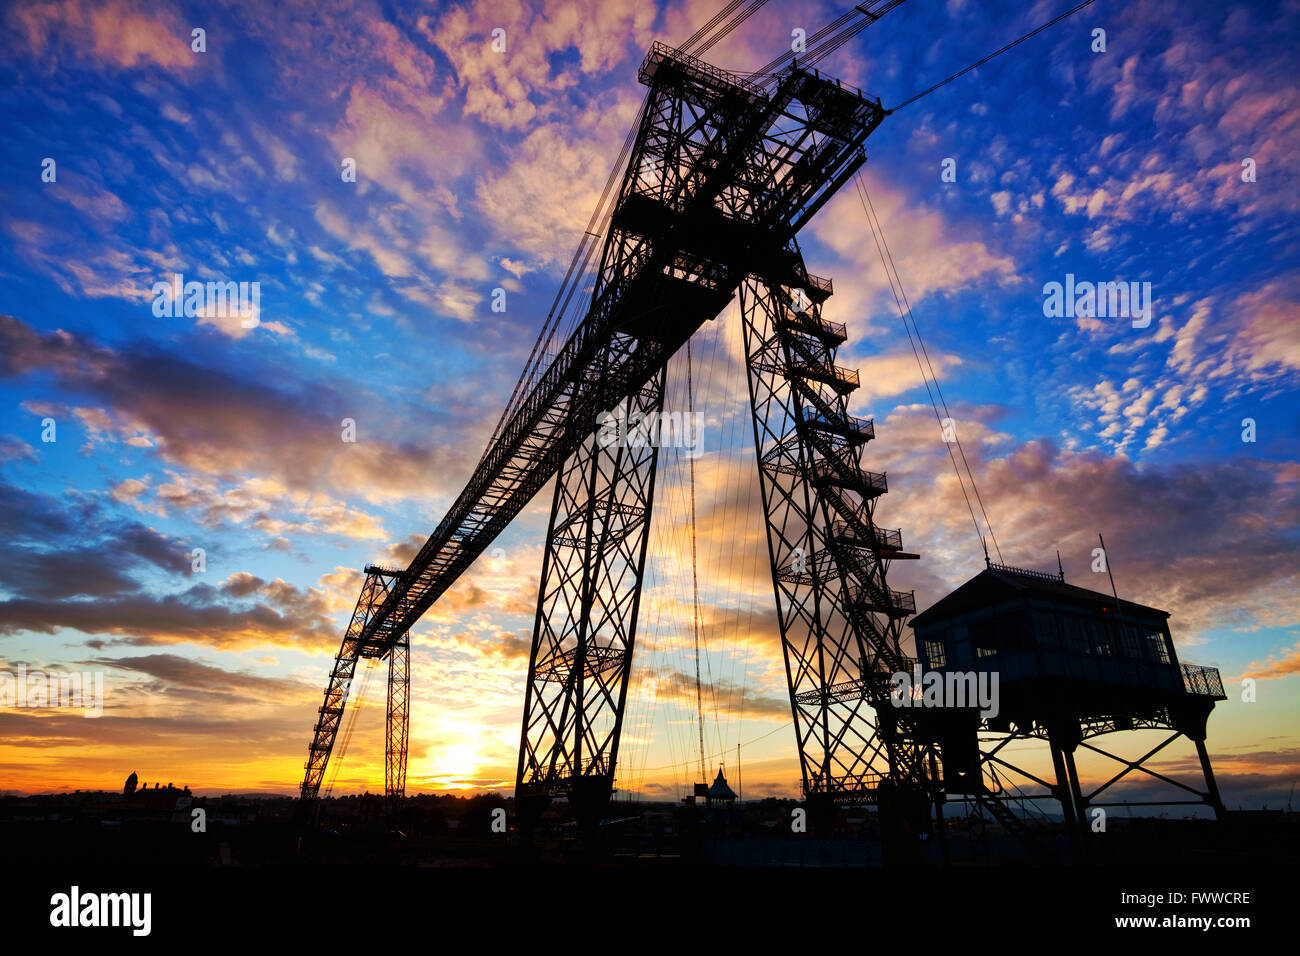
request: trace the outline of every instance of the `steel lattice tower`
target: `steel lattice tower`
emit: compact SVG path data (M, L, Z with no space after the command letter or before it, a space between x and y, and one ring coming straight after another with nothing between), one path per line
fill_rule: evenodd
M516 792L517 806L530 801L535 812L555 793L564 793L581 808L584 815L598 816L612 787L629 676L649 535L658 448L654 443L604 442L598 429L567 460L556 480L532 646ZM618 421L635 422L663 410L664 370L618 408Z
M401 803L404 797L409 733L409 635L405 634L389 651L389 670L387 691L385 777L386 816L390 824L395 826L399 821Z
M874 437L874 422L849 415L846 396L859 386L858 373L835 365L835 349L846 340L845 326L821 319L821 305L831 292L831 283L810 276L805 295L794 298L786 288L753 277L741 289L743 328L762 498L767 522L768 544L805 793L811 801L872 803L882 781L892 771L896 783L922 781L926 776L918 750L906 741L894 723L898 711L888 705L890 675L909 668L899 643L903 619L915 610L913 595L888 589L885 574L891 558L916 556L902 552L901 532L876 527L875 504L887 490L886 476L862 469L859 449Z
M387 722L386 794L390 815L394 814L404 792L409 716L409 637L405 634L388 649L381 648L365 638L366 629L391 591L391 583L403 572L371 565L366 567L362 589L335 661L309 749L301 795L304 808L317 798L339 730L359 658L389 657Z
M857 458L872 426L848 415L845 398L857 379L833 364L845 331L820 319L831 284L807 273L795 236L866 160L861 146L886 115L878 101L815 72L791 64L762 86L655 43L638 74L649 90L612 213L588 313L558 354L510 413L460 497L405 571L369 574L335 666L309 757L303 798L315 797L334 742L357 656L392 654L404 678L390 687L388 791L400 792L405 763L406 633L552 476L555 482L530 658L516 790L521 815L532 819L555 796L567 796L586 823L598 819L612 793L654 500L657 443L603 442L599 426L611 412L626 419L663 409L665 364L689 337L740 293L755 433L772 566L806 795L826 801L874 800L887 777L895 785L923 785L922 755L881 703L887 674L902 668L899 630L912 598L889 590L884 577L889 560L903 555L898 532L877 529L873 510L885 478L862 470ZM401 701L400 735L393 734L394 701Z

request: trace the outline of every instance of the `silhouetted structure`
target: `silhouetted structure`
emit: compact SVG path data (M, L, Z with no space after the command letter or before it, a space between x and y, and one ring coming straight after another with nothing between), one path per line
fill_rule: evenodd
M727 782L722 768L720 767L714 782L707 790L707 798L709 809L729 810L735 803L737 796Z
M977 798L1013 829L1006 802L1014 795L994 789L994 763L1037 779L1009 762L1008 741L1033 738L1048 743L1056 778L1043 795L1060 801L1066 820L1086 826L1088 808L1121 805L1097 799L1128 774L1142 772L1193 795L1197 799L1148 801L1123 805L1204 804L1221 817L1224 812L1205 745L1207 719L1216 701L1226 697L1216 668L1180 663L1167 625L1168 612L1065 583L1063 575L991 565L912 620L921 669L947 677L965 674L988 687L996 676L997 713L982 714L977 703L946 700L944 707L928 712L930 737L936 743L942 766L941 793ZM1181 735L1195 743L1206 788L1203 793L1150 769L1148 762ZM1162 744L1134 762L1114 755L1091 742L1101 735L1135 729L1158 729L1172 732ZM1123 770L1092 793L1084 794L1073 755L1080 746L1123 763Z
M767 544L805 800L817 831L827 836L838 805L876 805L882 841L890 857L911 860L947 794L969 794L1014 832L1021 825L983 771L1004 758L980 749L980 733L1047 737L1059 772L1050 793L1080 820L1098 793L1082 797L1071 754L1095 735L1132 726L1164 727L1196 740L1210 793L1196 795L1222 812L1203 744L1205 717L1222 691L1212 670L1179 666L1161 612L1070 587L1050 576L995 567L930 610L918 630L924 663L943 671L1005 672L1006 715L985 717L971 707L894 707L892 677L918 663L902 651L902 630L916 600L886 583L891 561L910 558L899 530L878 527L875 508L888 489L887 476L864 469L861 458L875 425L848 412L859 374L836 363L847 329L821 317L833 283L808 272L796 234L865 162L864 143L887 115L880 102L809 67L900 1L873 0L826 29L797 65L788 53L753 75L734 74L656 42L637 74L649 92L624 152L627 162L606 219L604 195L515 391L467 485L406 570L370 566L320 708L302 787L303 807L316 799L336 742L358 659L389 657L387 792L393 809L404 792L407 739L409 630L549 481L555 480L532 638L515 792L519 828L527 834L555 797L566 797L582 828L590 831L606 813L614 784L664 432L628 435L638 422L663 422L666 364L696 331L738 297ZM598 244L602 249L585 312L558 351L551 340ZM689 803L724 804L730 790L721 774L712 788L699 784Z
M123 790L123 796L131 796L136 791L138 784L138 778L137 773L133 771L126 780Z
M873 0L821 33L797 65L789 52L750 78L734 74L656 42L638 72L649 93L626 152L628 159L607 224L587 313L557 353L540 343L474 475L405 571L371 567L335 663L310 750L302 790L304 806L316 798L335 742L358 658L396 655L409 630L548 481L555 479L531 651L515 796L525 831L556 796L565 796L586 828L603 816L612 792L635 637L662 432L645 440L603 440L603 424L657 420L664 407L665 364L689 338L739 294L768 544L805 794L821 807L872 801L881 780L892 776L897 790L919 790L927 770L915 743L897 720L871 724L869 710L888 705L888 676L904 664L899 642L903 619L915 610L912 596L887 588L886 566L904 554L899 531L876 528L873 509L887 489L884 475L863 471L859 452L874 435L873 422L849 415L846 397L858 387L858 374L835 363L846 329L820 316L833 284L808 272L795 235L865 161L864 142L887 115L879 101L808 68L899 1ZM400 793L405 767L405 696L397 735L390 692L390 766L390 787Z
M409 636L404 632L394 641L381 643L368 636L368 629L403 572L369 564L365 569L363 586L332 671L309 750L301 796L303 810L316 799L339 731L358 660L388 657L389 664L386 721L385 799L390 823L396 826L399 806L404 795L409 731Z

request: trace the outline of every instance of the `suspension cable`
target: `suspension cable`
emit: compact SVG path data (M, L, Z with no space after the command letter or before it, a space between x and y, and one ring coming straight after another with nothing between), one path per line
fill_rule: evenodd
M873 235L881 261L918 366L933 410L942 432L944 417L952 418L944 399L922 338L883 233L883 229L859 172L854 178L856 190ZM952 443L945 440L945 445L959 482L978 539L983 542L983 535L952 446L956 443L987 528L1001 562L1001 553L981 498L974 475L954 430ZM944 414L940 415L939 404L943 404Z
M707 772L705 766L704 727L700 663L701 657L701 626L699 606L698 563L697 557L696 500L694 456L688 455L690 498L690 534L693 598L692 604L695 658L695 676L701 781L707 782ZM694 411L693 393L691 341L688 337L686 345L687 415Z
M766 4L769 0L753 0L748 6L697 48L693 54L698 57L705 53L748 19Z
M368 660L357 695L342 736L333 756L332 773L325 789L325 797L331 796L338 777L343 760L346 755L359 715L365 704L368 691L378 660L373 658Z
M557 292L523 370L519 377L486 445L480 461L486 460L506 423L526 396L550 351L551 344L582 277L586 272L590 261L612 215L613 206L606 207L610 194L624 167L649 104L648 92L635 119L623 143L619 155L612 167L598 201L592 213L578 247L572 257L563 281Z
M786 720L779 726L759 736L738 744L737 748L744 748L761 741L781 731L787 730L792 724L791 720ZM643 774L656 771L674 769L695 763L693 760L642 769ZM729 750L721 750L716 753L707 755L710 758L725 757Z
M744 2L744 0L732 0L716 13L701 27L684 42L680 48L683 52L690 53L693 46L701 40L706 34Z
M943 407L945 417L952 419L937 376L935 372L909 300L898 274L890 249L873 206L871 206L873 216L876 220L880 240L895 276L898 280L898 291L901 297L922 352L937 394ZM972 470L959 437L954 428L953 439L965 468L990 537L1001 562L1002 558L996 537L993 531ZM869 194L859 176L859 183L869 206L872 205Z
M807 37L803 53L796 56L793 50L789 50L765 64L753 73L742 74L761 81L761 85L770 84L783 69L792 63L797 62L805 66L811 66L836 50L867 27L901 4L905 0L872 0L868 3L859 4Z
M894 107L888 112L895 112L913 103L993 59L1091 4L1095 0L1084 0L1082 2L1024 35L927 89L916 94Z

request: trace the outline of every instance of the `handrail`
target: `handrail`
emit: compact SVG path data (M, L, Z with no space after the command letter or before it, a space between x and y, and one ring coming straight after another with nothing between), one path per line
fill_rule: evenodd
M811 334L826 333L833 337L843 340L847 338L847 328L845 324L823 319L806 311L802 312L789 309L782 319L797 329L806 330Z
M989 562L986 566L991 570L1021 575L1038 579L1059 582L1064 582L1064 572L1056 573L1014 567L993 562Z
M890 550L901 550L902 546L901 537L901 529L885 529L873 526L875 534L875 543L877 547ZM856 537L857 526L847 521L837 521L832 523L832 534L841 537Z
M660 64L666 61L672 61L685 71L722 83L740 88L753 95L767 99L767 94L758 86L739 75L715 66L705 61L683 52L661 41L656 40L652 44L638 72L638 81L647 86Z
M1226 699L1219 669L1211 666L1181 663L1181 670L1184 688L1187 693L1196 695L1216 697Z

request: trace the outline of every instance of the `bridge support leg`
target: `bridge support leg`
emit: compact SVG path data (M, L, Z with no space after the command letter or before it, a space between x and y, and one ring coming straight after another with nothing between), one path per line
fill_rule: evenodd
M1223 821L1226 816L1226 808L1222 801L1206 747L1204 737L1193 739L1201 765L1207 789L1207 802L1212 808L1218 820Z
M1068 836L1071 850L1074 857L1079 860L1083 852L1081 844L1082 835L1078 826L1073 799L1073 782L1067 771L1062 744L1050 730L1049 733L1049 746L1054 774L1052 792L1062 807L1064 829Z
M368 567L359 597L347 630L344 635L324 696L307 758L305 775L300 794L300 814L309 815L314 808L340 727L357 662L361 653L361 635L366 624L388 594L389 582L396 573Z
M948 844L946 823L944 817L944 805L947 800L935 747L930 747L928 751L929 777L931 784L931 793L934 812L934 826L940 847L942 865L947 866L951 864L950 850Z
M565 462L556 479L532 643L517 775L516 800L521 802L555 794L567 794L581 825L593 828L606 812L612 792L646 559L660 435L645 435L645 422L658 422L663 409L664 369L660 369L644 386L618 406Z
M399 825L401 808L405 792L409 731L409 634L403 634L390 651L386 727L385 804L388 827L395 828Z
M1081 784L1074 758L1074 747L1067 747L1063 752L1068 778L1076 825L1084 841L1088 840L1089 830L1087 811L1087 802L1083 796Z
M520 834L522 843L526 846L531 844L533 837L540 822L541 818L552 802L550 796L545 794L522 794L517 791L515 796L516 824Z
M835 343L843 341L842 329L822 322L820 306L828 291L812 279L792 286L752 277L741 285L740 297L750 399L770 562L804 791L810 801L819 793L841 803L870 802L877 780L920 781L925 777L916 746L904 737L888 700L888 675L908 669L900 652L900 634L906 614L884 583L892 539L877 532L873 516L875 502L885 489L883 477L864 474L859 461L862 446L873 433L870 424L848 415L846 396L857 380L835 365ZM787 282L806 274L796 245L786 251L797 264Z

